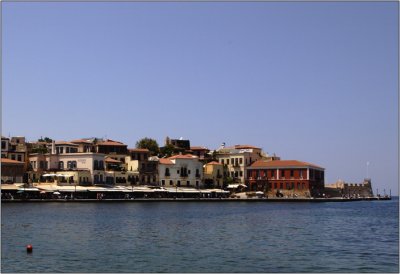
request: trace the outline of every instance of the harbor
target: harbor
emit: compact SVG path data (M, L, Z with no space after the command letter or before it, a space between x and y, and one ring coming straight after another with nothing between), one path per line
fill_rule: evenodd
M177 187L170 188L155 186L143 186L127 187L119 186L115 187L99 186L59 186L55 184L41 184L34 187L25 188L24 185L13 184L11 185L2 185L2 189L1 198L2 202L103 202L167 202L171 201L176 202L209 202L213 201L218 202L318 202L345 202L368 201L391 200L391 196L372 196L362 197L358 195L338 197L299 197L296 195L270 195L261 191L242 191L238 192L220 189L200 189Z

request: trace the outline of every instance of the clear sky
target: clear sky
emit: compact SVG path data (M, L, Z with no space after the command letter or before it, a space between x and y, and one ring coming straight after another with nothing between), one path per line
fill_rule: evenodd
M2 135L7 136L23 135L30 141L46 136L59 140L70 140L83 137L104 137L125 142L130 148L142 137L153 137L162 145L165 137L190 139L192 145L203 145L215 150L224 141L227 145L249 144L261 147L268 153L275 153L283 159L297 159L326 167L326 183L333 183L339 178L351 182L361 182L367 174L367 161L374 190L398 193L398 2L252 2L220 2L150 3L134 2L6 3L2 2Z

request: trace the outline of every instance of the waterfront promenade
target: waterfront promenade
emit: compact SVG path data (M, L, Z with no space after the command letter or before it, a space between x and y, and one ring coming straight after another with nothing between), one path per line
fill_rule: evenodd
M110 203L117 202L186 202L280 202L284 203L297 202L316 203L333 202L345 202L368 201L380 201L391 200L391 197L377 197L355 198L267 198L263 197L261 198L142 198L120 199L64 199L60 198L54 199L3 199L2 202L5 203L38 203L55 202L64 203L79 202L77 203L86 202Z

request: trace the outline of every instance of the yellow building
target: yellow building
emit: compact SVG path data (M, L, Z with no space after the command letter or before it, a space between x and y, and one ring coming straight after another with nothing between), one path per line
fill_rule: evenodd
M223 186L223 166L222 164L215 161L205 164L204 167L204 183L207 188L213 187L217 187L218 188Z

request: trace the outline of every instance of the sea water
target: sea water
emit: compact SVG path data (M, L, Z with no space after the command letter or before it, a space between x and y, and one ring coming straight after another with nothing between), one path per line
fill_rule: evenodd
M1 272L219 272L399 272L399 221L398 198L388 201L363 201L340 203L298 203L200 202L166 202L74 203L13 203L1 204ZM33 245L33 252L29 254L25 251L28 244Z

